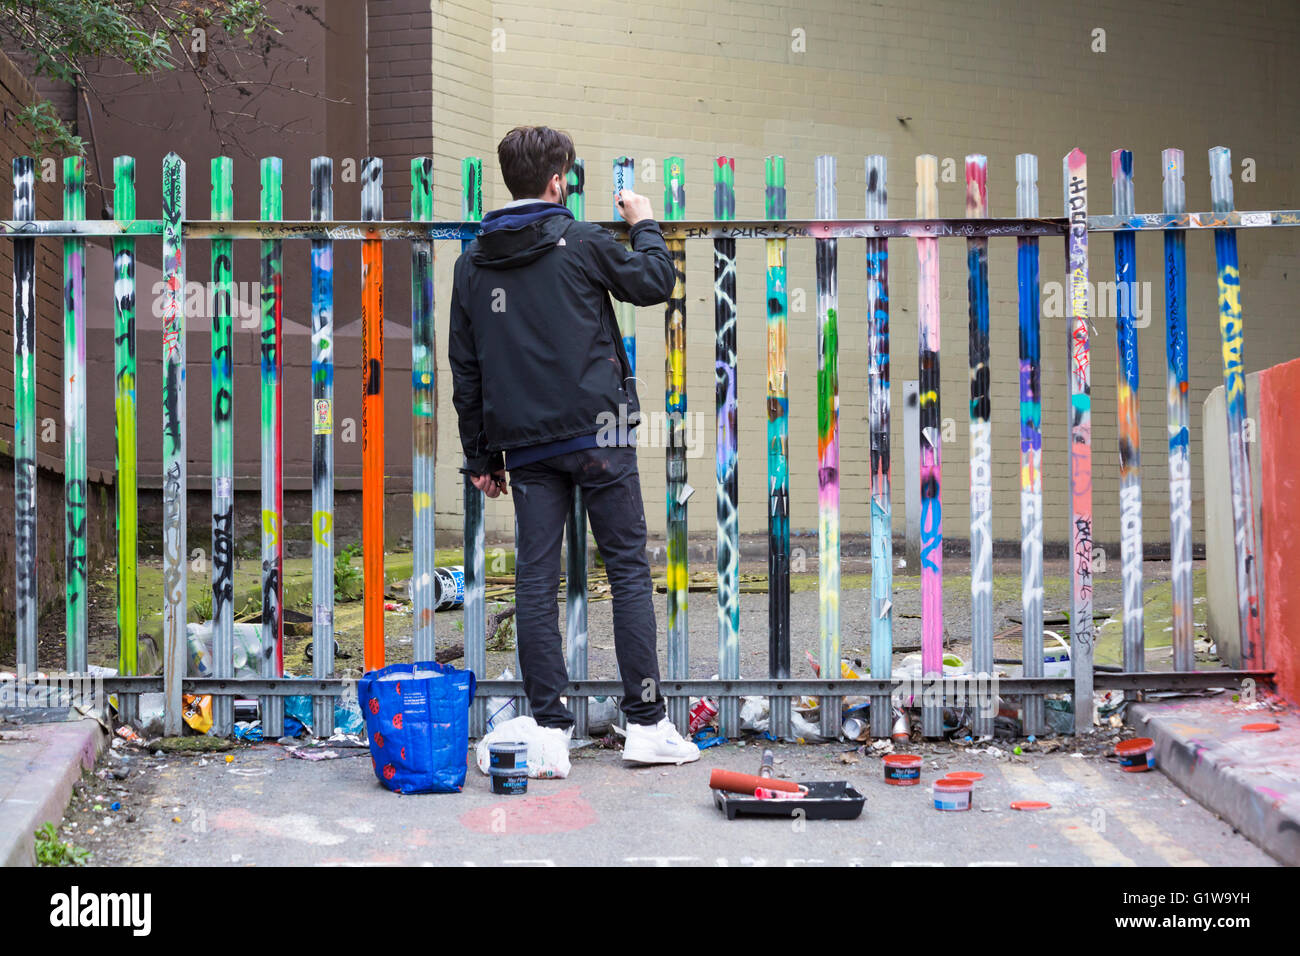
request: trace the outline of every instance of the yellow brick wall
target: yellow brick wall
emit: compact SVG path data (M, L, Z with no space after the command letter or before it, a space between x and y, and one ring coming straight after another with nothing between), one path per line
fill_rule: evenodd
M623 153L653 164L654 181L641 184L662 214L664 156L685 158L688 218L712 216L712 157L736 157L737 217L762 217L764 156L786 156L789 217L813 217L813 159L824 152L837 156L839 216L864 215L864 155L882 152L889 162L890 216L915 213L914 157L923 152L954 160L957 182L940 182L940 215L964 214L963 157L976 152L988 154L991 216L1015 214L1014 155L1038 154L1041 214L1061 216L1061 158L1076 144L1089 155L1091 213L1110 213L1110 149L1134 150L1137 210L1159 211L1162 147L1184 148L1189 209L1210 208L1207 149L1220 143L1233 149L1238 209L1299 207L1295 49L1300 7L1288 2L1219 3L1208 0L1162 5L916 0L771 2L556 0L530 2L435 1L435 137L439 218L459 215L459 157L473 151L484 157L486 209L510 199L495 169L494 144L514 124L543 123L570 131L587 166L588 217L608 218L612 159ZM839 243L841 492L843 530L868 531L867 349L863 242ZM1018 539L1018 392L1015 242L994 239L990 252L995 538ZM738 259L741 531L766 528L764 264L761 243L742 243ZM968 387L965 243L941 242L943 416L956 422L956 441L943 446L945 535L964 539L968 529ZM1280 229L1241 232L1248 370L1300 356L1300 326L1294 321L1291 290L1300 233ZM816 298L812 244L790 243L789 286L805 290L807 309L789 316L792 527L816 529ZM690 459L692 534L713 529L713 323L711 245L698 240L687 245L688 406L700 428L701 455ZM1147 542L1168 540L1161 238L1139 237L1139 279L1154 283L1150 326L1141 332L1145 529ZM1211 235L1194 232L1188 242L1194 521L1201 541L1200 407L1208 391L1222 380ZM1114 321L1098 317L1093 342L1094 538L1102 544L1119 540ZM1067 528L1065 319L1043 317L1045 531L1048 540L1064 540ZM902 381L917 378L916 243L895 239L890 257L895 531L903 529ZM439 246L440 507L446 527L459 527L458 448L445 352L449 272L455 249ZM662 408L663 309L638 309L638 354L644 407ZM662 448L641 450L650 533L664 530ZM1113 243L1108 235L1092 235L1092 280L1114 280ZM1041 281L1063 279L1063 244L1052 239L1041 246ZM510 504L489 504L489 530L512 529ZM1256 182L1241 182L1241 160L1254 159ZM1092 51L1097 29L1105 31L1105 52ZM804 53L792 49L797 29L807 38Z

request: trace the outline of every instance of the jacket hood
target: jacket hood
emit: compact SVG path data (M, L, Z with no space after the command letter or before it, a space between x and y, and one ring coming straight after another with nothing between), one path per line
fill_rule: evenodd
M517 267L536 260L555 246L574 216L566 207L553 203L541 201L531 204L492 211L484 217L482 230L470 253L472 261L478 266L497 269Z

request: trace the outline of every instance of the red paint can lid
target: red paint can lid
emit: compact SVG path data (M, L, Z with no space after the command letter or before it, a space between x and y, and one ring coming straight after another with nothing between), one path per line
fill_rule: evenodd
M954 772L949 772L946 776L947 779L963 780L973 782L984 779L984 774L972 771L956 771Z
M1243 725L1241 729L1246 732L1259 733L1277 731L1281 728L1278 723L1265 722L1263 723L1255 723Z
M1033 811L1049 809L1052 804L1041 801L1025 800L1023 801L1015 801L1010 804L1011 809L1025 811Z
M1134 756L1149 751L1153 746L1153 740L1149 738L1135 738L1118 743L1115 747L1115 753L1119 756Z
M894 767L904 767L909 768L922 766L922 758L920 755L908 754L889 754L882 759L886 765Z

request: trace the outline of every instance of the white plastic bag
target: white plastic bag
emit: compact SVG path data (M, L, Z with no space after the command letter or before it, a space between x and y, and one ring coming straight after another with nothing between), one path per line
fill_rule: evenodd
M528 776L532 778L566 778L570 769L570 761L568 751L569 734L541 728L532 716L520 716L500 724L481 739L476 746L476 761L481 772L488 775L490 767L490 746L498 742L522 742L527 744Z
M517 713L517 705L514 697L489 697L486 705L487 729L491 731L516 717ZM507 668L498 675L497 680L513 680L514 676L511 669Z

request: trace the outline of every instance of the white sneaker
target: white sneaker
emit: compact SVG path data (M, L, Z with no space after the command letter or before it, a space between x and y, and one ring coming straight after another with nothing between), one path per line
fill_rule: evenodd
M639 725L628 722L623 755L623 760L644 763L670 763L678 765L698 760L700 756L699 748L693 743L683 739L672 722L665 717L656 725Z

